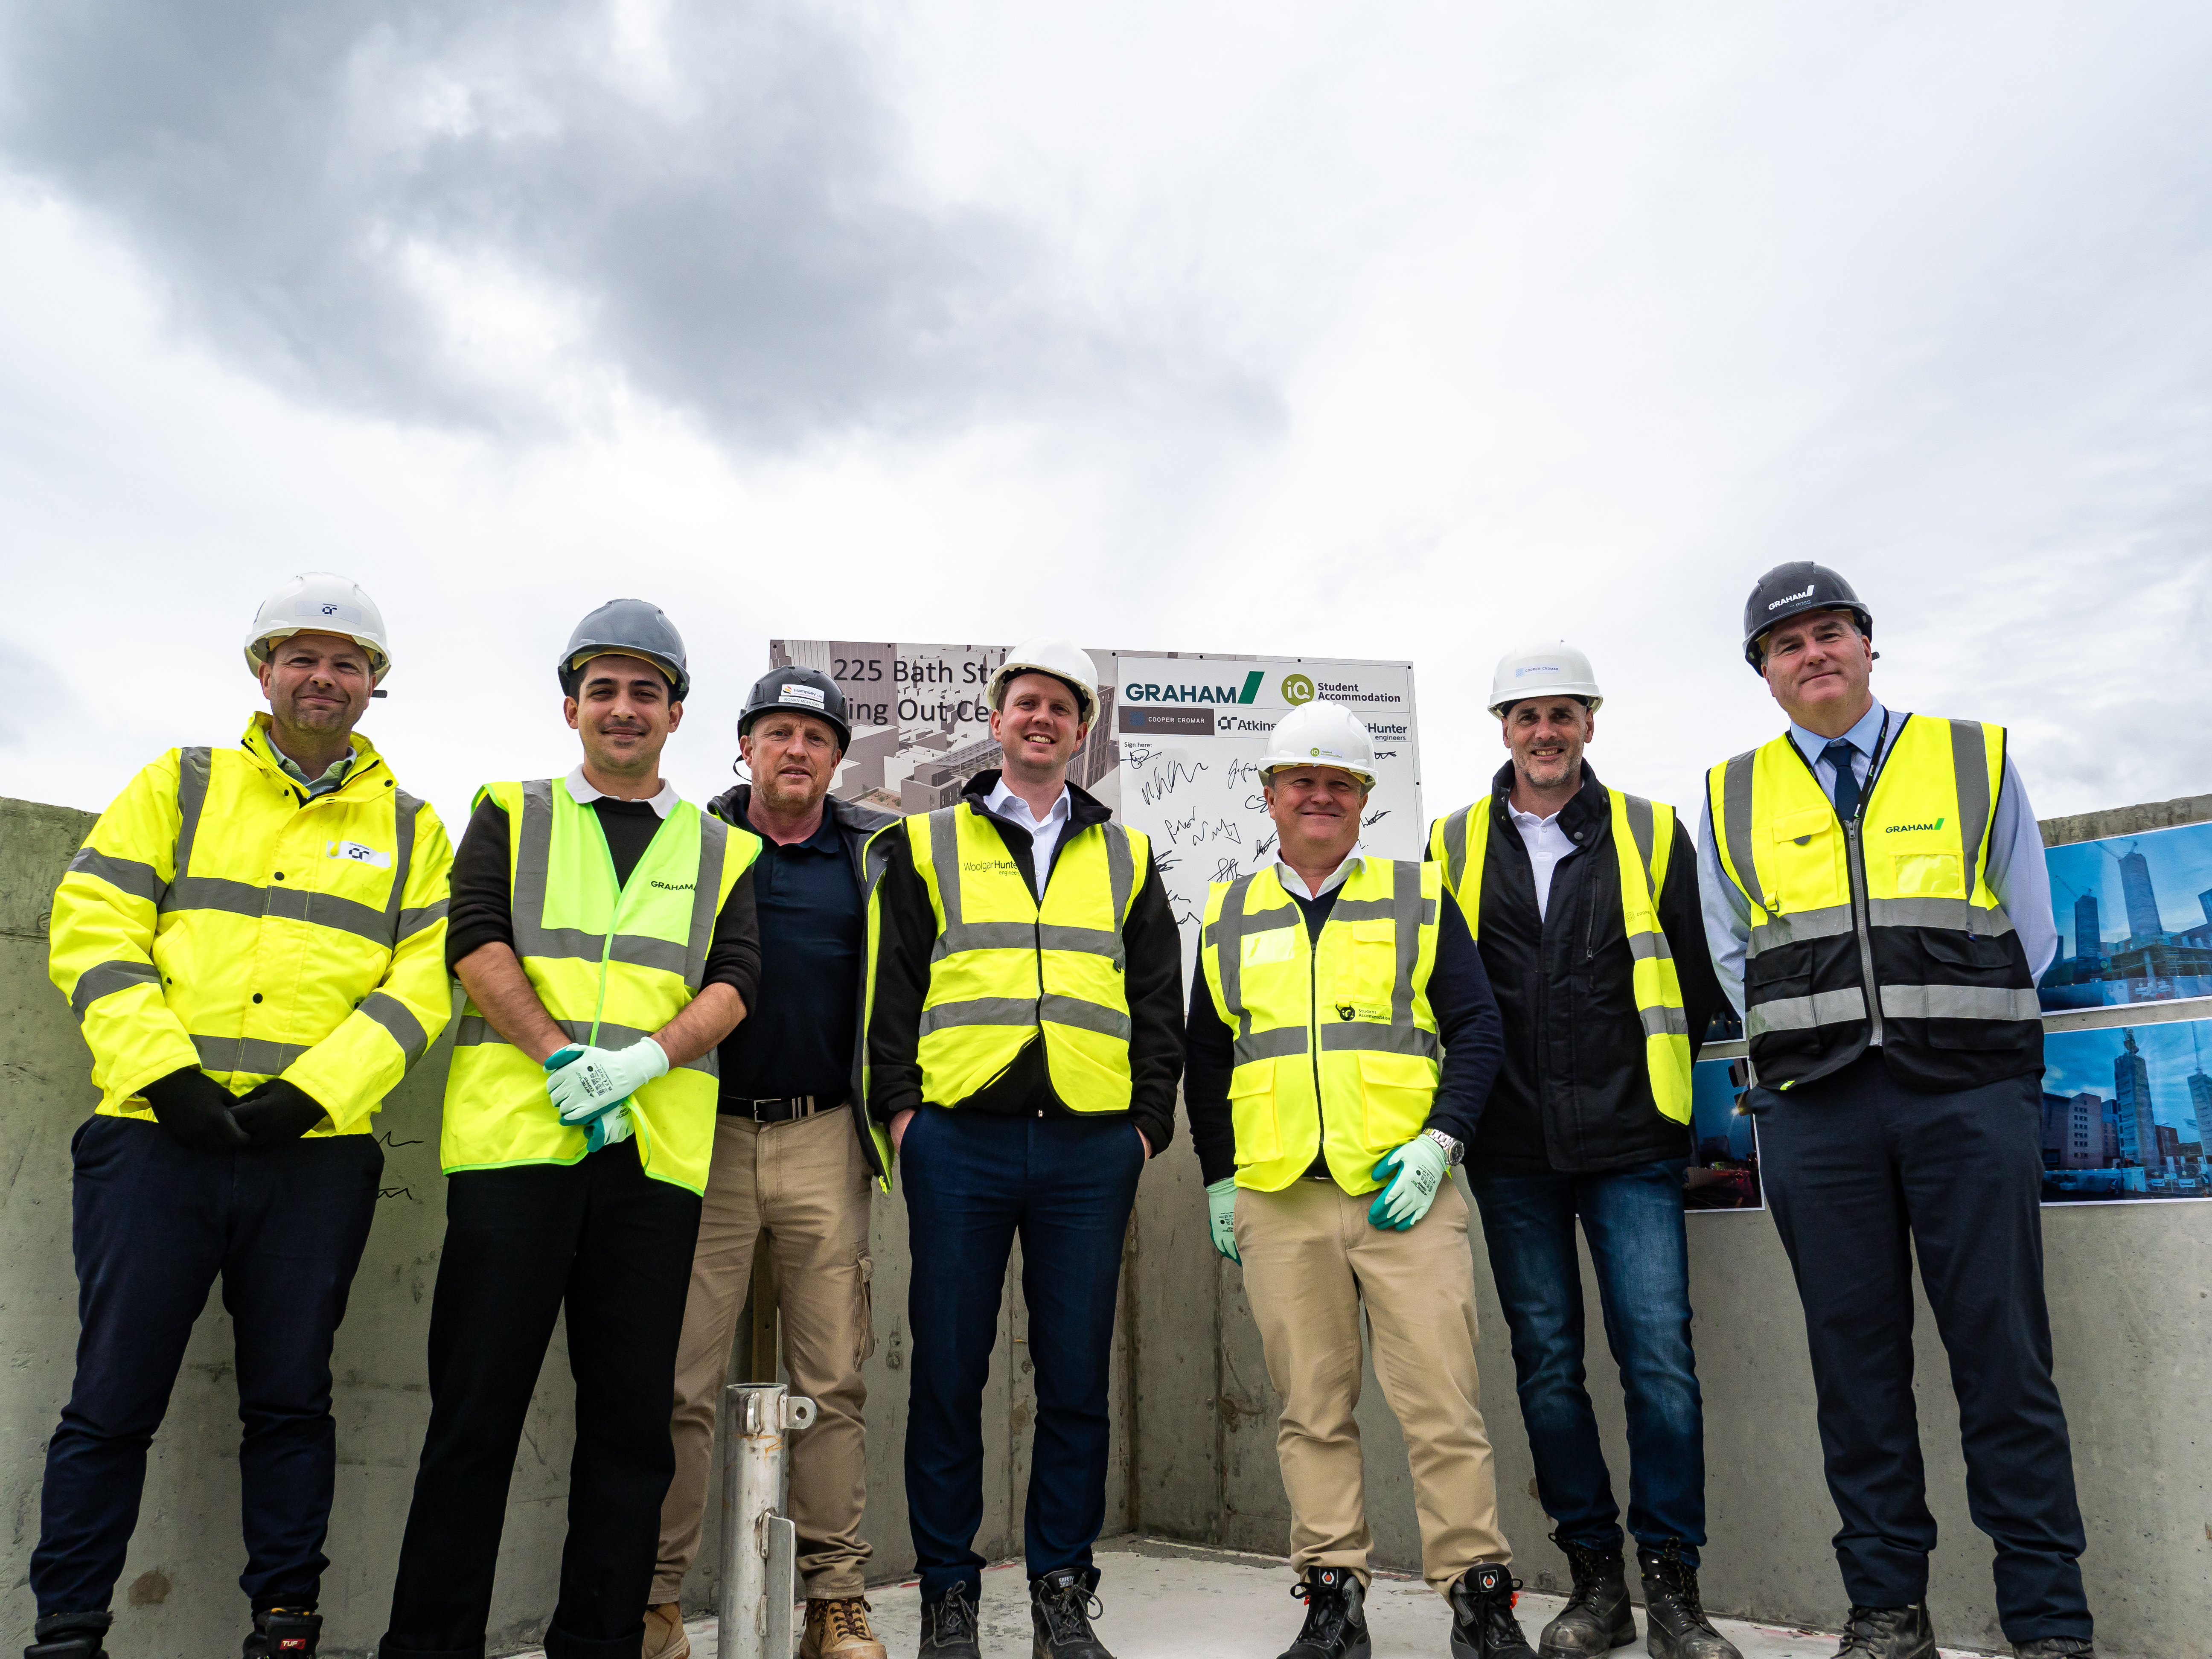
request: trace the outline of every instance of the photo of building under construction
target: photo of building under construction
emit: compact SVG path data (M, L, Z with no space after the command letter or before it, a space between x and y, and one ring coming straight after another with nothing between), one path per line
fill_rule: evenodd
M2053 1033L2046 1036L2042 1101L2045 1202L2203 1199L2212 1195L2212 1170L2205 1162L2212 1135L2212 1018Z
M2045 856L2060 941L2059 954L2039 981L2041 1005L2049 1011L2212 996L2212 824L2199 823L2046 848Z
M1691 1210L1759 1209L1765 1207L1759 1174L1755 1117L1741 1109L1744 1085L1736 1079L1743 1062L1718 1058L1700 1060L1693 1066L1692 1129L1692 1155L1685 1176L1685 1206Z

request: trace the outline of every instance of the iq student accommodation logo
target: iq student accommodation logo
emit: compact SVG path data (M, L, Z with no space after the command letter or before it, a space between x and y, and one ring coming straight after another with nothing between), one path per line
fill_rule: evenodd
M1315 684L1310 677L1301 672L1285 674L1281 682L1280 689L1285 702L1293 708L1315 700L1316 694Z

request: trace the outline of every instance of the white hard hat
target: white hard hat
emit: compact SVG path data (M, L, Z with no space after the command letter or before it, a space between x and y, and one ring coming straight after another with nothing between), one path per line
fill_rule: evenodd
M1328 700L1315 699L1289 712L1274 727L1258 769L1264 782L1276 769L1319 765L1350 771L1371 790L1376 782L1371 736L1367 727L1349 708Z
M1095 665L1087 652L1066 638L1048 636L1030 640L1010 653L991 678L987 689L987 702L994 711L1001 707L1008 683L1024 672L1042 672L1069 684L1078 692L1081 722L1087 727L1096 720L1099 708Z
M329 633L354 639L368 653L374 682L380 682L391 666L383 619L376 605L356 583L331 573L313 572L300 574L261 603L243 648L249 667L257 671L269 658L270 643L305 632Z
M1489 712L1501 716L1509 704L1525 698L1551 695L1578 696L1594 712L1603 702L1589 659L1583 653L1561 641L1528 645L1501 657L1495 672Z

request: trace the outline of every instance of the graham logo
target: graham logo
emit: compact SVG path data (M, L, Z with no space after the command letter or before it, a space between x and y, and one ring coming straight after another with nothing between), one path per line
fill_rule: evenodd
M1285 702L1294 708L1313 701L1316 695L1315 684L1310 677L1303 673L1293 672L1285 676L1281 683L1281 692Z
M1253 702L1264 680L1264 671L1249 671L1240 684L1217 684L1190 683L1170 684L1130 683L1120 688L1122 702L1245 704Z
M649 884L653 888L671 891L688 891L694 890L696 883L676 884L653 878Z
M1771 612L1782 605L1812 598L1817 585L1809 585L1807 588L1799 592L1789 594L1770 603L1766 608Z
M1947 817L1940 817L1931 823L1892 824L1885 827L1885 833L1893 833L1918 831L1936 831L1942 829Z

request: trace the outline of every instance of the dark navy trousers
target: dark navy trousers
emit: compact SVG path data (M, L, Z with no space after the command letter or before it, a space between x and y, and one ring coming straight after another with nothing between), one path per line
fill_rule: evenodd
M957 1583L979 1595L982 1559L972 1547L983 1516L981 1402L997 1334L1002 1289L1014 1239L1019 1237L1036 1411L1025 1516L1025 1561L1031 1579L1071 1566L1097 1580L1091 1552L1103 1523L1109 1435L1109 1366L1123 1245L1146 1152L1132 1120L1121 1113L1096 1118L999 1116L923 1106L908 1125L898 1153L909 1219L912 1265L908 1311L913 1345L903 1468L922 1598L936 1600Z
M1828 1484L1843 1523L1834 1540L1845 1588L1854 1605L1899 1607L1923 1600L1937 1527L1927 1506L1914 1397L1912 1266L1915 1258L1949 1362L1958 1405L1971 1516L1996 1544L1994 1577L2001 1626L2011 1643L2093 1634L2077 1559L2085 1547L2063 1412L2054 1382L2040 1237L2041 1122L2039 1079L2032 1076L1949 1093L1911 1093L1893 1083L1876 1051L1831 1077L1786 1091L1759 1121L1765 1192L1803 1302Z
M40 1540L28 1565L39 1617L107 1610L140 1509L149 1447L162 1420L191 1330L218 1276L234 1330L240 1419L242 1524L248 1563L239 1583L256 1609L317 1602L336 1470L330 1355L374 1217L383 1150L369 1135L325 1137L225 1154L185 1150L153 1122L96 1115L80 1127L73 1139L72 1236L82 1324L72 1393L46 1451Z
M1555 1522L1558 1540L1604 1551L1621 1547L1620 1519L1586 1385L1583 1296L1577 1221L1590 1248L1607 1343L1622 1376L1631 1460L1628 1528L1639 1543L1655 1548L1674 1540L1693 1566L1705 1538L1702 1402L1691 1341L1682 1180L1686 1161L1676 1158L1603 1173L1504 1176L1469 1172L1495 1283L1511 1337L1518 1392L1544 1512Z

